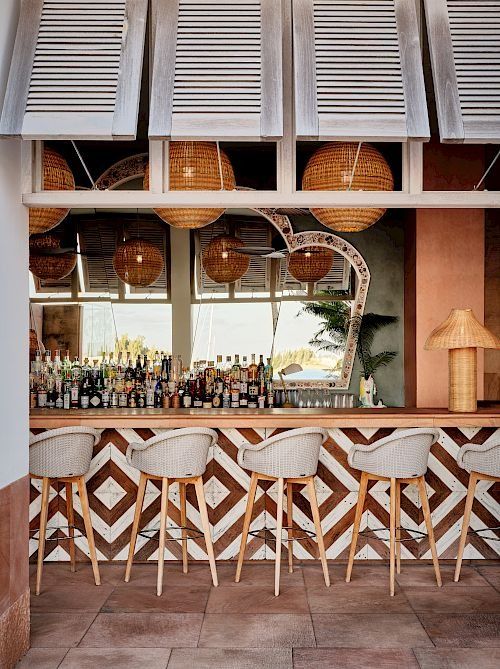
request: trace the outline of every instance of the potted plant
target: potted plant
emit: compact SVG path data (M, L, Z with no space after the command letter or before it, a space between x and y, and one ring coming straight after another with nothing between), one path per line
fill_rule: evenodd
M322 319L322 325L309 343L320 350L337 353L345 348L350 327L352 326L357 345L356 353L362 368L362 373L360 381L360 402L362 406L373 407L376 390L374 379L374 374L380 367L387 366L397 355L397 351L385 351L372 355L372 347L376 333L381 329L398 321L398 317L373 313L367 313L361 316L351 316L349 303L344 301L318 301L303 304L303 311ZM333 291L324 291L325 295L335 295Z

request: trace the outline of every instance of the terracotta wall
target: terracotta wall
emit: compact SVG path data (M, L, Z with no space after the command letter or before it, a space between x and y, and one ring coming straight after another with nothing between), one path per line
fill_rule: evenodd
M500 212L496 210L487 211L486 224L485 247L485 325L500 338ZM500 401L500 352L492 350L485 350L484 354L485 366L485 399L490 400Z

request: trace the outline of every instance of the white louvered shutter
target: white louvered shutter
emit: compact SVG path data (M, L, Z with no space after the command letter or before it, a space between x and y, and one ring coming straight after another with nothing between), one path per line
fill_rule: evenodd
M293 0L294 66L296 122L298 139L364 139L387 141L425 140L430 136L417 20L414 0Z
M0 127L0 134L20 136L26 139L134 139L136 134L147 12L147 0L23 0L4 107Z
M442 142L500 143L500 0L426 0L426 13L440 133Z
M280 2L273 0L173 0L166 2L156 1L154 16L156 23L149 136L154 139L210 139L219 138L243 140L276 139L282 137L282 31Z

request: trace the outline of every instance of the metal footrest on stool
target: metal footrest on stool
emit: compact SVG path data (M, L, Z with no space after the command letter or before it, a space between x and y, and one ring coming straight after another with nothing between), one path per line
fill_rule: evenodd
M45 542L54 541L52 542L68 541L66 540L81 538L85 536L84 534L80 532L72 537L68 536L56 537L45 537ZM53 532L59 530L68 530L72 529L75 530L77 529L75 525L67 525L69 526L46 527L46 536L48 532ZM36 537L35 534L39 533L39 529L34 530L30 530L30 539L35 539L33 540L39 541L39 537Z
M411 529L400 526L401 527L396 527L396 531L404 531L410 534L417 535L406 538L395 538L396 542L403 543L412 541L424 538L428 536L428 534L415 529ZM390 527L385 527L381 528L371 529L366 529L359 532L359 536L365 536L381 541L389 541L391 536L385 537L376 536L378 532L386 532L390 533Z
M298 531L294 528L285 526L282 528L282 532L287 531L293 529L294 534L300 534L297 536L282 538L282 541L305 541L312 538L316 538L316 533L308 530L302 529ZM248 532L248 534L257 538L260 538L263 533L265 543L269 537L272 541L276 541L276 537L272 529L265 527L257 530L252 530Z
M467 533L469 535L474 535L478 536L483 539L486 539L490 541L500 541L500 537L496 537L484 536L483 533L488 532L500 531L500 526L496 527L486 528L475 530L469 529Z
M170 533L173 531L186 532L186 537L179 536L178 538L174 537L165 538L166 541L182 541L186 539L191 539L204 538L204 534L203 531L197 529L184 526L176 526L172 527L167 527L166 530ZM155 541L159 541L159 538L153 536L155 534L159 534L159 528L155 529L146 529L138 532L138 536Z

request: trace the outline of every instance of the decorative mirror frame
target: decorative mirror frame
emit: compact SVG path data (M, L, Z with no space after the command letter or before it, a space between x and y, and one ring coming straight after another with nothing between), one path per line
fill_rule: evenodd
M356 290L351 311L352 316L363 316L371 277L367 263L357 249L351 244L342 238L330 232L313 231L294 233L289 217L278 213L273 209L264 208L249 209L256 212L270 222L280 233L284 239L289 253L310 246L321 246L332 249L339 253L349 261L355 272L357 280ZM148 154L138 154L124 159L113 165L100 176L96 182L95 187L101 190L113 190L130 181L144 176L144 172L148 161ZM351 323L347 338L341 374L338 380L330 379L310 381L287 381L287 387L327 387L339 390L349 390L355 358L357 345L353 324Z

